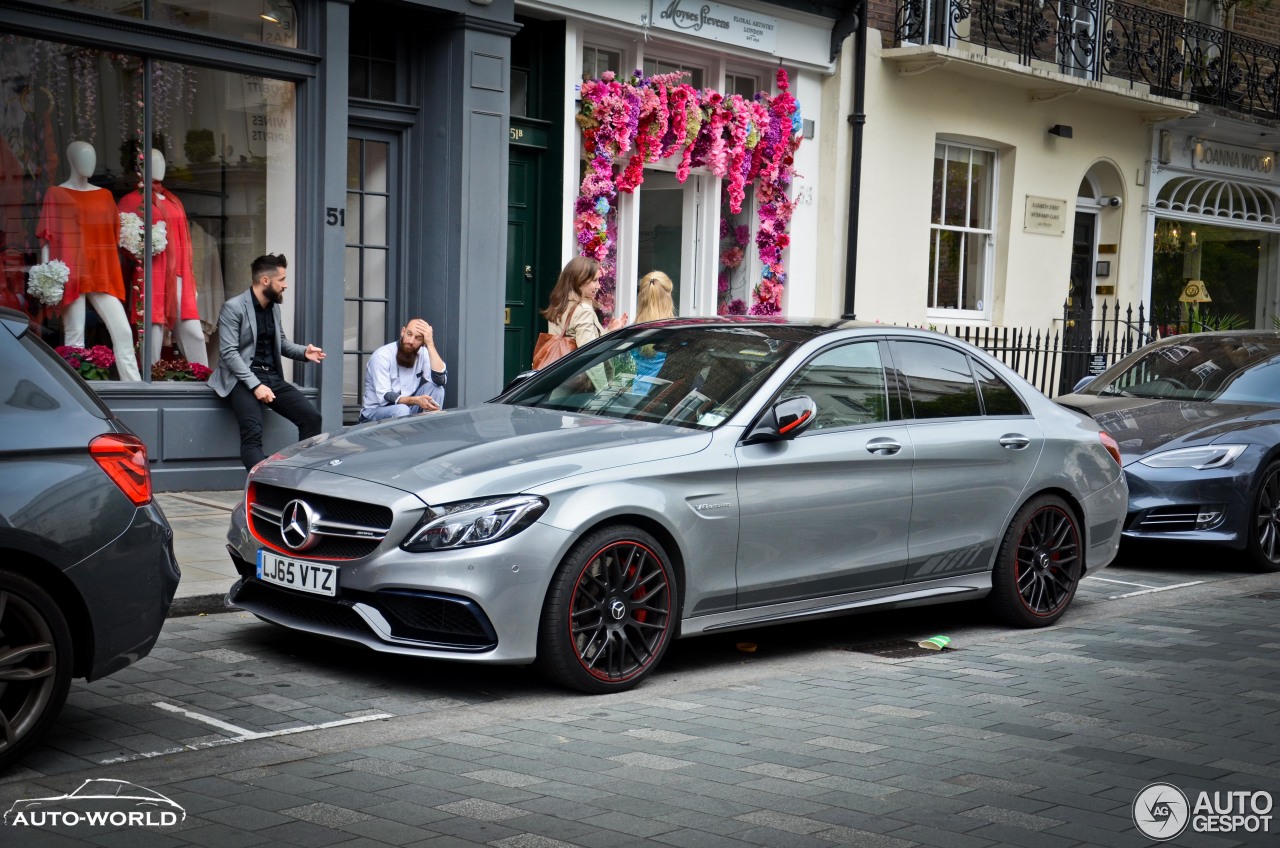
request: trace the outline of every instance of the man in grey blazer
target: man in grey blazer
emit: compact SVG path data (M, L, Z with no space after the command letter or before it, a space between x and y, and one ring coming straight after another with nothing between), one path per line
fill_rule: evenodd
M248 470L265 458L262 443L264 406L283 416L298 426L300 441L319 434L322 426L321 416L312 403L293 385L283 378L281 355L300 361L320 362L326 356L321 348L311 344L303 346L289 340L284 330L280 308L287 285L286 277L287 259L282 255L267 254L254 260L251 266L253 281L250 290L225 301L218 319L220 361L207 382L220 397L228 397L239 421L242 463Z

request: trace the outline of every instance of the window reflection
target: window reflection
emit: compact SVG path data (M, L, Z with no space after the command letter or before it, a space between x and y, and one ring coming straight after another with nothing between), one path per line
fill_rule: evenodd
M217 35L287 47L297 47L297 19L294 4L289 0L151 0L149 18L154 21ZM144 18L147 7L141 0L51 0L61 5L98 12L105 12L135 18Z
M9 35L0 35L0 305L27 311L50 345L69 349L63 356L86 379L201 380L216 360L218 313L224 300L248 288L250 260L266 252L293 254L296 186L293 83L187 65ZM143 125L149 119L153 134L143 141ZM286 300L285 322L291 321L293 303Z

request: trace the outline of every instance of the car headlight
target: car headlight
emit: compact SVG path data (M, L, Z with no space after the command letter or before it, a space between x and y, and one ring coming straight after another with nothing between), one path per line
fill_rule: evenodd
M468 547L490 543L514 535L529 526L547 509L548 502L542 497L526 495L516 495L453 503L429 509L401 546L405 550L413 552L425 552Z
M1214 469L1230 466L1246 449L1247 445L1219 444L1199 446L1177 449L1151 455L1138 460L1141 464L1154 468L1177 468Z

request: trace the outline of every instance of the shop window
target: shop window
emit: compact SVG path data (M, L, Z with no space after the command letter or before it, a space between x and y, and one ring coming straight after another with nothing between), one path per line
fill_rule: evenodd
M26 310L51 345L103 350L80 371L90 377L131 380L200 379L217 358L217 316L224 301L248 288L250 261L267 252L293 255L296 217L295 90L290 82L3 34L0 39L0 252L5 258L0 286L0 304ZM94 371L108 353L113 364ZM83 366L84 355L67 354ZM144 125L153 131L144 143ZM286 301L286 322L293 307Z
M756 277L753 272L755 251L752 226L757 219L754 199L750 194L745 198L738 214L732 214L726 180L721 192L717 286L717 314L745 314L750 302L751 290Z
M746 100L752 100L761 89L758 76L728 73L726 77L724 93L727 97L736 93Z
M146 17L153 21L222 36L286 47L297 47L297 19L294 4L289 0L151 0L150 4L136 0L52 0L60 5L107 12L135 18Z
M590 46L583 46L582 79L600 79L604 72L612 71L616 74L620 74L621 60L621 53L616 50L612 50Z
M990 273L994 242L992 199L995 176L995 151L951 142L938 142L935 152L929 254L928 309L967 312L972 317L984 317L986 313Z
M690 85L696 89L703 89L704 70L701 68L655 58L654 59L646 58L643 63L643 73L649 77L680 72L686 74L681 81Z

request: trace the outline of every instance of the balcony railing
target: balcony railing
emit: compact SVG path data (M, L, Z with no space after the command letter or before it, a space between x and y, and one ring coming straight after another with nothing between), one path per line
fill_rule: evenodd
M1020 64L1050 68L1082 79L1144 85L1152 94L1210 105L1262 118L1280 119L1280 46L1180 17L1117 0L900 0L895 38L897 45L928 44L973 48L985 55L1004 54Z

